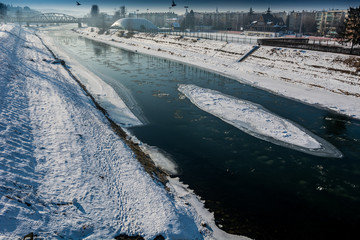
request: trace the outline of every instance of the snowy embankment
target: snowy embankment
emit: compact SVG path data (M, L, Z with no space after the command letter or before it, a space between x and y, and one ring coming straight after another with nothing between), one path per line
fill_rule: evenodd
M317 136L297 125L270 112L261 106L247 101L234 98L213 90L203 88L193 85L179 85L179 91L182 93L198 107L203 110L220 118L224 121L255 137L283 146L314 155L329 157L342 157L342 154L334 146Z
M7 239L21 238L30 233L41 238L90 239L110 239L121 234L142 236L146 239L153 239L160 234L168 239L219 239L226 238L243 239L239 237L227 235L213 225L213 215L208 213L198 215L204 209L195 196L182 190L180 182L173 178L168 185L171 192L167 192L161 184L154 181L144 170L131 150L113 130L107 120L81 88L60 64L52 64L53 57L32 31L12 25L1 25L0 30L0 201L0 238ZM104 86L99 83L99 90ZM187 205L194 202L194 207ZM89 79L94 77L89 73Z
M76 30L80 35L99 41L103 41L115 46L130 50L183 62L218 73L268 91L309 104L324 108L355 118L360 119L360 72L360 57L347 55L312 51L304 51L295 49L277 48L263 46L244 61L239 63L239 59L252 48L252 45L175 36L160 34L147 34L139 33L129 37L120 37L119 32L113 29L107 34L98 34L97 28L82 28Z

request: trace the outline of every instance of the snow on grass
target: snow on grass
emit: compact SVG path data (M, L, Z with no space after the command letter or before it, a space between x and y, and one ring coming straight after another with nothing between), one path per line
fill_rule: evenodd
M119 126L124 127L131 127L138 126L143 124L143 122L139 120L124 102L118 95L112 87L103 81L103 80L87 69L74 59L63 53L63 50L59 48L58 44L51 38L44 34L40 33L41 37L45 40L47 45L56 53L59 58L63 59L68 66L75 66L77 67L71 68L71 72L78 78L91 94L95 99L107 112L112 120L116 122Z
M263 46L243 62L237 62L243 55L251 49L253 45L201 39L160 34L152 34L138 33L129 38L119 37L117 30L111 30L110 34L99 35L97 29L92 32L90 27L75 30L80 34L91 39L104 42L128 50L183 62L224 75L244 83L296 100L333 111L355 118L360 119L360 75L360 69L352 62L360 62L360 57L341 54L327 53L312 51L305 51L294 49L267 47Z
M251 102L234 98L213 90L203 88L193 85L179 85L178 90L188 98L199 108L211 114L220 118L224 121L255 137L283 146L315 155L330 157L342 157L341 153L329 143L293 123L270 112L261 106Z
M144 170L129 147L115 134L106 119L89 98L61 65L42 60L51 59L51 55L31 30L23 29L13 25L1 25L0 33L0 152L0 238L18 239L32 232L40 238L91 239L111 239L119 234L140 235L147 239L153 239L160 234L167 239L214 239L219 231L200 225L204 219L195 208L189 206L187 202L166 191L162 185L154 181Z

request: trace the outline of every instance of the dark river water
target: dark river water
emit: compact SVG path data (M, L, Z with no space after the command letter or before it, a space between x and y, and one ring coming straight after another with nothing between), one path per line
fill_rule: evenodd
M55 36L58 42L70 54L101 77L131 106L136 106L135 113L148 123L143 126L131 128L130 132L143 142L157 147L167 153L178 166L178 176L205 201L205 206L214 212L218 226L230 233L239 234L258 239L351 239L358 234L360 223L360 121L349 119L343 116L271 94L225 77L184 64L127 51L90 40L65 31L55 31L50 34ZM314 156L276 145L251 136L194 106L188 99L183 99L177 89L177 84L191 84L215 90L262 105L269 110L302 126L331 143L344 154L343 158L327 158Z

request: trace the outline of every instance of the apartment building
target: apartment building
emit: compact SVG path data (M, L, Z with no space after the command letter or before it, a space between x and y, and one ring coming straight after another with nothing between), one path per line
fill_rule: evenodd
M332 10L328 11L322 11L316 12L315 19L317 27L317 32L319 35L326 36L335 36L337 35L337 31L340 25L344 23L345 19L347 16L347 10Z

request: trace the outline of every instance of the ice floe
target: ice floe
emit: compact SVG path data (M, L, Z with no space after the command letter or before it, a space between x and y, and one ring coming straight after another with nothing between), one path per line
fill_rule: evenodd
M342 153L331 144L300 126L269 111L260 105L247 101L235 98L213 90L203 88L193 85L179 85L178 90L186 96L193 103L199 108L215 116L245 132L255 137L272 143L317 156L330 157L342 157Z

